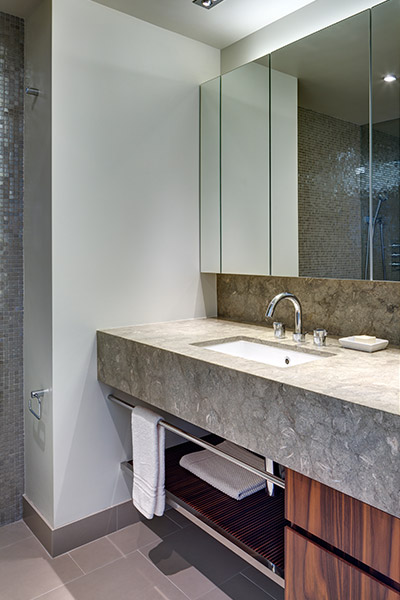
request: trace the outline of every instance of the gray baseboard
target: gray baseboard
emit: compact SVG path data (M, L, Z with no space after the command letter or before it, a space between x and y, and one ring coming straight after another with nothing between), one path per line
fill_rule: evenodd
M52 557L58 556L75 548L99 538L137 522L143 518L130 501L121 504L53 530L25 495L23 501L23 519L27 525Z

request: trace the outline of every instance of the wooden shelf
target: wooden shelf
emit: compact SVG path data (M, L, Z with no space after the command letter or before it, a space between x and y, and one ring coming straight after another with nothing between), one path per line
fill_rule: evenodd
M239 501L231 498L195 476L179 465L180 458L185 454L199 450L198 446L189 442L166 450L166 483L167 501L174 506L180 506L191 515L230 542L231 549L232 545L251 557L254 567L258 563L264 567L261 571L266 572L265 567L283 581L284 573L284 492L275 497L271 497L263 490ZM204 439L214 444L219 443L222 439L210 435Z

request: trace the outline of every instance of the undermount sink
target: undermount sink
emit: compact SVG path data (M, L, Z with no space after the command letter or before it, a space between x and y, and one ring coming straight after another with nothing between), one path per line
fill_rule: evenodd
M204 345L201 347L225 354L243 358L278 367L286 368L306 363L324 358L324 356L316 353L309 352L306 350L297 351L286 348L281 348L263 343L243 339L239 340L230 340L214 342Z

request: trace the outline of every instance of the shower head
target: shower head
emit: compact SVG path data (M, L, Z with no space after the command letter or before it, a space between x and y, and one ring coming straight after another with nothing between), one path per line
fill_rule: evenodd
M384 190L384 191L378 194L378 198L381 203L388 200L388 194L387 190Z

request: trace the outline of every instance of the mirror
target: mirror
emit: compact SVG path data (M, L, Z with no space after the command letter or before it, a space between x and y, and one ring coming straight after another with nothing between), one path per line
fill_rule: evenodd
M272 53L271 65L274 70L296 77L298 82L298 222L299 244L299 276L361 279L362 275L363 254L362 231L368 211L369 75L369 13L365 12L323 30ZM274 103L274 91L272 87L271 105Z
M365 275L377 280L400 280L400 38L399 34L400 20L400 0L391 0L373 8L371 12L372 76L372 180L371 211L373 231L372 260L368 263ZM397 79L384 81L390 74Z
M214 249L218 254L218 269L208 269L202 259L202 270L215 272L362 279L400 280L400 35L400 0L391 0L291 44L263 58L218 78L220 83L217 113L219 117L216 155L220 152L218 188L214 193L213 210L218 213ZM269 72L269 98L262 104L266 91L255 100L256 112L269 109L269 127L252 143L250 132L259 130L246 125L246 119L258 120L251 116L251 86L243 82L242 97L236 99L237 113L224 108L224 88L240 89L237 80L245 81L243 69L255 70ZM202 170L202 222L207 173ZM202 227L202 256L206 233ZM229 129L233 124L238 134L236 138ZM383 78L389 74L395 77L390 83ZM285 91L282 81L293 86ZM214 172L214 191L217 179Z

